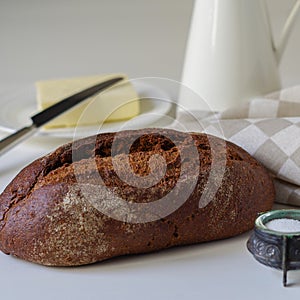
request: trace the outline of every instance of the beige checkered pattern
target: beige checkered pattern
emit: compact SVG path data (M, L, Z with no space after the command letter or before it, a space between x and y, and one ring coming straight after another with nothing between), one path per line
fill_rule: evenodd
M237 109L231 109L220 114L216 115L212 114L208 115L198 111L186 112L182 110L178 112L176 123L171 127L190 131L200 131L215 135L226 139L242 147L269 169L276 178L275 183L277 195L276 202L300 206L300 86L298 86L268 95L264 98L256 98Z

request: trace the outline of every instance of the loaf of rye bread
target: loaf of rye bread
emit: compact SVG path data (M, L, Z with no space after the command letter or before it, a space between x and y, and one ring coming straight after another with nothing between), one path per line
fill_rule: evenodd
M36 263L52 266L71 266L88 264L122 255L150 252L179 245L184 245L232 237L251 229L259 212L269 210L272 206L275 194L272 180L265 168L240 147L212 136L195 133L185 133L167 129L143 129L113 133L105 133L79 140L65 145L25 167L6 188L0 197L0 249L5 253ZM108 209L115 199L122 199L125 203L137 205L133 213L112 206ZM144 204L152 204L169 195L168 202L161 202L155 209L144 212ZM132 183L132 178L145 179L150 177L151 182L145 185ZM179 179L184 185L176 190ZM129 166L123 163L128 160Z

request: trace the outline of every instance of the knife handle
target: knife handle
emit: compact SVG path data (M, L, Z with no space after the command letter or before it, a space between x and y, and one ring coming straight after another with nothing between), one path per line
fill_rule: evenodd
M0 156L2 155L18 144L25 140L31 136L38 130L36 126L33 123L31 126L25 127L8 136L1 140L0 141Z

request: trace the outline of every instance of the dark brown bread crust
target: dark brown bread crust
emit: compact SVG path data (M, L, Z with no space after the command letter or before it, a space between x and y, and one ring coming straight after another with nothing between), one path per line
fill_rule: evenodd
M3 252L40 264L56 266L72 266L92 263L120 255L149 252L174 246L202 242L230 237L251 229L259 212L269 210L272 206L275 194L272 181L266 170L253 158L238 146L204 134L189 134L165 129L161 129L153 135L153 128L136 131L124 131L118 134L121 141L117 146L118 154L113 156L117 163L122 161L126 156L126 147L130 148L129 161L134 172L141 176L159 173L159 164L154 163L149 169L149 159L155 154L161 155L167 163L165 177L149 188L136 188L120 179L128 177L128 170L120 168L118 175L113 169L111 148L116 133L107 133L83 139L73 144L64 145L48 155L35 161L21 171L0 196L0 248ZM199 168L196 187L182 206L170 214L154 221L136 224L117 220L106 215L98 210L96 201L110 201L109 196L96 195L94 188L104 185L115 194L129 202L149 202L157 200L168 194L174 187L184 167L186 181L194 179L188 176L192 169ZM199 209L199 202L210 172L213 158L219 166L225 156L226 168L222 183L211 201ZM176 146L180 143L189 152L195 145L199 155L200 166L193 165L193 158L181 161L180 152ZM78 185L78 180L88 191L83 194ZM140 136L131 146L129 137ZM187 141L192 136L193 144ZM215 150L212 157L212 143ZM103 181L99 183L99 173ZM175 198L181 198L179 193Z

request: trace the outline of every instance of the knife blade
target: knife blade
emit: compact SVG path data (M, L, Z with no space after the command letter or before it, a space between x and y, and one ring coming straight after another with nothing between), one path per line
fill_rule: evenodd
M63 113L90 97L112 86L118 82L124 79L123 77L116 77L100 83L77 93L66 98L31 117L32 123L30 126L25 127L6 137L0 141L0 156L8 151L20 143L27 139L33 135L37 132L39 128Z

